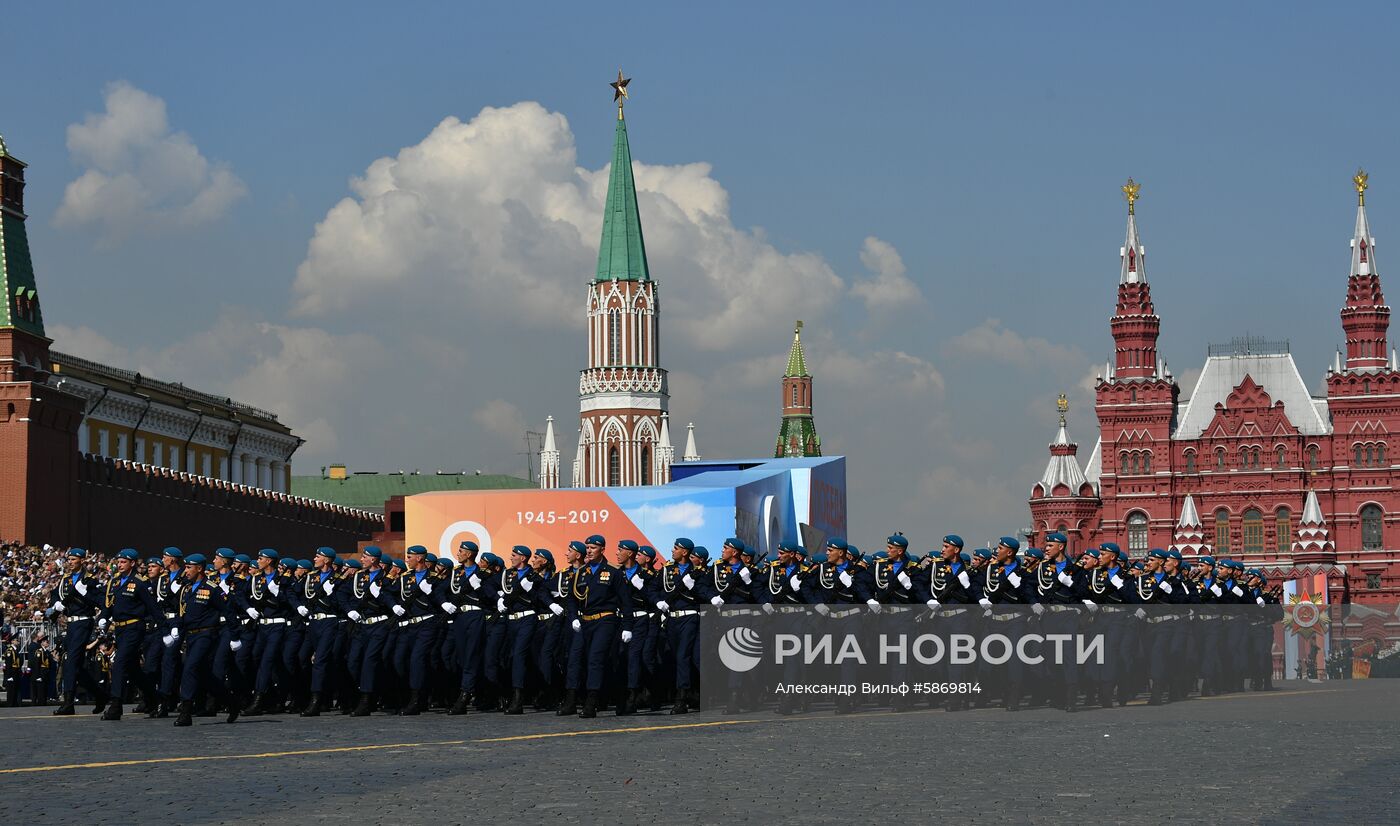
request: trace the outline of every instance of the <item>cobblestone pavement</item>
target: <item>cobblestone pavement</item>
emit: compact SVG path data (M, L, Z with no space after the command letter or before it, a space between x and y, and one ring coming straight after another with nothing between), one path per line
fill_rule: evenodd
M119 723L105 723L90 715L53 719L46 709L0 709L0 800L11 823L492 823L842 823L950 820L972 823L1024 822L1395 823L1400 815L1400 679L1313 684L1285 683L1270 694L1239 694L1150 708L1142 705L1068 715L1059 710L868 713L837 717L825 710L786 718L763 712L728 717L715 713L565 720L551 714L344 718L259 717L229 725L208 717L189 730L131 715Z

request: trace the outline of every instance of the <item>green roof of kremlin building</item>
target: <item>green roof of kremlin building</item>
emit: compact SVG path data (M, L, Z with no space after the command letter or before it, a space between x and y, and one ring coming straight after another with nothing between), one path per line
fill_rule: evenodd
M434 491L468 490L531 489L539 486L522 478L501 474L434 473L371 473L362 472L348 474L345 479L335 479L324 476L292 476L291 494L350 507L379 511L390 498Z
M620 280L637 281L650 280L637 201L631 156L625 121L619 111L615 135L614 154L610 172L596 276L596 281Z
M25 216L19 211L22 202L15 193L21 192L24 163L8 153L4 140L0 136L0 170L9 183L5 188L7 196L0 206L0 328L13 327L44 337L42 310L38 301L35 276L24 222ZM21 307L30 307L28 316L22 314Z

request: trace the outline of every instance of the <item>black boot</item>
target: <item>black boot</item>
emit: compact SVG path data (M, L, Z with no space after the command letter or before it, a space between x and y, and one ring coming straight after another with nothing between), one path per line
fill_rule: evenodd
M149 699L150 695L146 689L143 688L138 690L138 703L133 709L133 713L138 714L146 714L150 711L151 707Z
M569 716L577 714L578 710L576 692L574 689L567 689L562 703L556 714L559 716Z
M258 692L254 697L253 701L243 710L243 714L247 716L259 716L268 712L270 703L265 692Z
M422 691L411 691L410 692L409 702L398 712L402 716L416 716L422 713L421 700Z
M675 702L670 711L670 714L675 715L689 713L690 709L687 704L687 696L688 692L683 690L678 689Z
M122 716L122 707L120 703L117 699L112 699L109 703L102 716L102 720L107 721L119 721Z
M319 692L312 692L309 704L299 715L303 717L315 717L320 715L321 709L321 696Z
M92 714L99 714L103 713L108 704L109 700L108 695L102 694L95 699L95 704L91 711Z
M597 714L598 700L598 691L594 690L590 690L586 692L584 704L582 711L577 715L581 718L596 718Z
M470 691L462 690L457 698L455 702L449 710L449 715L457 716L466 714L468 709L472 703L472 695Z
M171 711L175 709L178 705L169 695L160 695L160 705L156 717L158 719L168 719Z
M163 707L163 699L158 695L153 695L149 701L146 715L148 719L157 719L161 716L161 712Z
M371 707L372 701L371 694L367 692L361 692L359 703L353 711L351 716L363 717L371 715Z
M520 688L514 688L511 701L504 713L508 715L523 715L524 697L524 691Z
M239 717L241 712L240 707L240 703L236 697L230 696L226 716L225 723L230 724L236 722Z
M1148 706L1159 706L1163 704L1162 693L1161 689L1155 686L1154 686L1150 694L1148 702Z
M216 716L218 709L217 699L211 695L207 698L200 711L196 712L194 716L203 717L211 717Z
M615 710L615 716L629 716L635 713L635 709L637 700L637 691L633 690L628 690L617 704Z
M55 716L69 716L75 714L74 702L72 694L66 694L61 696L59 706L51 713Z
M180 727L192 726L193 709L191 701L182 701L178 707L178 716L173 726Z

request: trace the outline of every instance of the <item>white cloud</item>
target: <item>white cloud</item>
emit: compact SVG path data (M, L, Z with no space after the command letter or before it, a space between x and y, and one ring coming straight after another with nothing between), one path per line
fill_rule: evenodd
M1075 347L1055 344L1043 337L1025 336L1004 326L999 318L988 318L979 325L954 338L949 346L956 354L1013 366L1021 369L1062 370L1073 368L1083 363L1085 356Z
M636 520L649 527L672 527L693 530L704 526L704 507L700 504L691 500L659 506L645 504L635 509Z
M94 227L110 239L136 232L189 227L214 221L247 192L245 185L227 166L207 160L187 133L170 131L164 100L125 82L111 83L104 92L105 112L89 114L82 122L69 125L66 142L72 159L85 170L67 186L55 219L60 225Z
M922 295L917 285L906 276L906 267L898 251L891 244L871 235L864 240L860 256L863 265L874 274L875 278L858 281L850 289L854 295L864 301L868 309L893 309L922 301Z
M524 415L515 405L499 398L488 402L473 413L473 420L492 434L500 438L510 440L519 440L527 429Z

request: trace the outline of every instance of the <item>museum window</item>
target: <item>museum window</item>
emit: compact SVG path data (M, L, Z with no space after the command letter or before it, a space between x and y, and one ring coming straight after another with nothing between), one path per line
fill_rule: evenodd
M1379 590L1381 587L1381 574L1377 573L1368 573L1366 576L1366 586L1368 590Z
M1368 551L1382 550L1384 546L1383 512L1379 505L1369 504L1362 508L1360 514L1362 533L1362 549Z
M641 477L643 486L649 486L653 484L652 478L651 451L649 446L643 446L641 453Z
M1363 449L1362 445L1358 444L1354 446L1354 466L1358 467L1363 466Z
M1279 508L1276 512L1276 552L1282 554L1289 550L1293 537L1291 523L1291 513L1288 508Z
M1262 514L1259 510L1251 508L1244 512L1242 522L1243 553L1247 555L1262 555L1264 551L1264 526Z
M1382 443L1376 446L1376 462L1377 466L1386 466L1385 445L1386 444Z
M1319 466L1319 451L1317 445L1311 445L1308 447L1309 461L1309 467L1316 470Z
M1139 471L1138 453L1134 453L1130 455L1130 467L1131 471L1135 476Z
M1142 472L1145 474L1151 474L1151 454L1149 452L1143 454L1143 459Z
M1276 447L1276 462L1275 467L1280 469L1286 467L1286 449L1282 446Z
M1216 448L1216 466L1217 470L1224 470L1226 467L1226 452L1224 448Z
M1148 517L1143 513L1139 511L1129 515L1127 519L1128 548L1130 553L1139 555L1145 553L1148 548Z
M615 446L609 448L608 457L608 486L619 486L622 484L621 479L621 466L620 453L618 448Z
M1120 475L1127 475L1129 466L1128 461L1128 454L1124 452L1120 454Z
M1196 468L1195 463L1196 457L1195 452L1187 450L1184 455L1186 473L1196 473Z
M1218 554L1228 553L1230 548L1229 531L1229 514L1227 510L1221 509L1216 512L1215 518L1214 545Z

